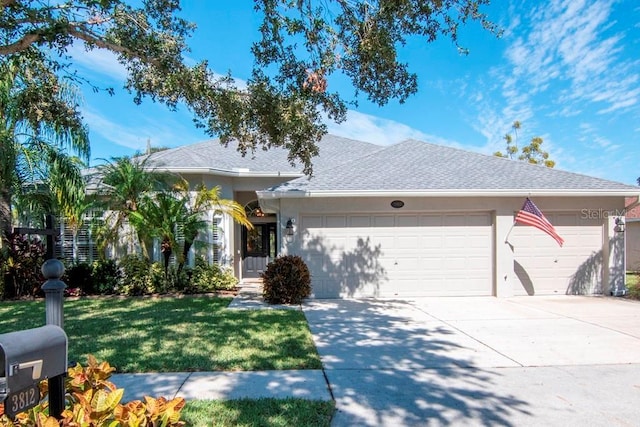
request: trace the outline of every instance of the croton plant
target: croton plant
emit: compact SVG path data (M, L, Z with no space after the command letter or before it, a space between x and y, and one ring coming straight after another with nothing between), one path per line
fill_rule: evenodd
M106 362L98 362L93 356L89 355L86 368L79 364L68 369L68 374L65 380L66 394L66 409L62 412L60 420L48 415L48 382L44 381L40 383L40 403L33 408L16 416L13 420L5 415L3 405L0 405L0 427L20 426L37 427L92 427L96 426L121 427L177 427L184 426L186 422L180 421L181 411L185 404L183 397L168 400L163 397L155 398L145 396L144 401L136 400L126 403L121 403L124 391L108 381L115 369Z

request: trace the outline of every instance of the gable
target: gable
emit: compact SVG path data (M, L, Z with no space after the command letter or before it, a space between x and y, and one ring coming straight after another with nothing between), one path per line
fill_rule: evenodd
M154 153L148 156L147 164L155 168L181 172L194 171L216 174L239 176L258 175L289 176L295 177L302 176L303 165L297 163L292 165L288 158L288 153L286 149L277 147L266 150L259 149L254 152L250 152L243 156L239 149L238 141L232 141L226 147L218 138L180 147ZM346 163L381 149L381 147L367 142L353 140L332 135L326 135L317 143L319 150L319 155L312 159L315 174L340 164Z

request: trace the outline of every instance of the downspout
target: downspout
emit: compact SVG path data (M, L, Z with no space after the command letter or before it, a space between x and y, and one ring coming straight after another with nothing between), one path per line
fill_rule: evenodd
M604 233L602 252L602 287L601 291L603 296L610 295L611 291L612 285L610 277L610 256L611 222L609 218L605 218L602 220L603 224L603 235ZM590 293L596 293L594 289Z

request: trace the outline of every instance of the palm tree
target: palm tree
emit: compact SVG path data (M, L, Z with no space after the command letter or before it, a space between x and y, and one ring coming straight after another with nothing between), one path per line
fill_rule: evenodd
M117 157L96 168L99 181L97 196L102 202L103 207L110 213L105 220L104 228L99 231L103 245L115 243L121 239L121 233L132 213L137 211L144 196L150 192L163 190L168 188L167 175L158 173L146 166L146 158L138 157L134 158L126 157ZM146 246L142 243L143 254L148 257ZM144 240L137 236L139 241Z
M70 202L85 190L77 163L68 153L73 151L87 161L89 156L88 132L82 121L77 102L79 96L75 87L61 81L46 65L43 58L35 51L30 55L3 58L0 62L0 218L1 246L11 233L12 223L11 206L15 196L21 194L24 188L38 192L43 188L56 191L52 194L58 207ZM55 176L56 182L52 183L50 179Z
M170 258L178 244L178 232L177 228L180 222L187 214L187 208L183 200L174 196L169 192L160 192L152 195L148 194L142 199L138 210L131 212L131 218L134 225L141 232L141 237L140 241L141 245L145 245L146 238L156 238L160 239L161 251L164 261L165 275L167 274Z
M189 216L185 217L193 223L186 221L183 222L184 232L183 260L186 260L188 253L195 241L199 232L204 229L196 218L202 218L206 212L213 210L214 214L221 214L230 216L233 221L249 229L254 228L246 214L244 207L235 201L221 198L220 193L221 189L218 185L208 190L204 184L200 184L195 187L196 193L196 197ZM183 191L187 191L188 187L184 187L187 181L183 181Z
M137 211L130 213L131 219L138 230L144 230L145 237L151 237L160 239L166 274L171 255L176 254L179 272L186 263L188 253L195 242L199 233L207 228L206 214L211 211L228 215L236 222L248 228L252 227L243 207L235 201L220 198L220 186L208 189L202 184L195 187L196 193L192 203L188 182L182 178L173 185L173 190L146 195L142 200Z
M24 223L41 227L45 226L45 217L50 214L58 218L63 219L65 223L72 231L72 254L75 263L77 256L77 237L80 230L88 213L95 205L94 199L85 193L85 183L80 173L80 169L84 164L76 157L71 157L61 154L59 159L51 158L48 164L48 169L45 177L32 185L22 187L23 192L14 194L13 204L18 223Z

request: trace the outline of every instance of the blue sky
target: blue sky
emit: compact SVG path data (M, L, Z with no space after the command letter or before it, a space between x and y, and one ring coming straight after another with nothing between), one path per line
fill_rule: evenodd
M499 40L472 22L460 32L460 43L470 51L467 56L460 55L449 41L444 39L428 44L412 40L402 51L402 57L419 76L419 92L403 104L393 101L383 107L371 104L361 96L357 110L350 110L347 122L340 125L328 124L331 133L384 145L412 138L488 154L504 149L504 135L510 131L513 120L520 120L522 127L518 133L519 146L540 135L557 168L635 185L640 172L640 4L635 0L543 0L537 1L496 0L484 11L506 31ZM102 159L131 154L145 149L148 140L154 146L175 147L208 139L207 135L193 125L190 113L184 107L175 113L149 100L137 107L122 86L125 72L108 52L95 51L87 54L79 49L73 53L82 71L96 84L114 86L116 96L84 90L83 114L90 129L93 165ZM248 79L252 64L250 45L257 37L258 18L250 0L211 1L207 0L182 0L183 16L199 25L189 43L192 49L187 59L194 62L206 59L214 70L222 74L229 72L239 80ZM338 90L348 100L354 92L344 79L336 78L329 81L329 91Z

